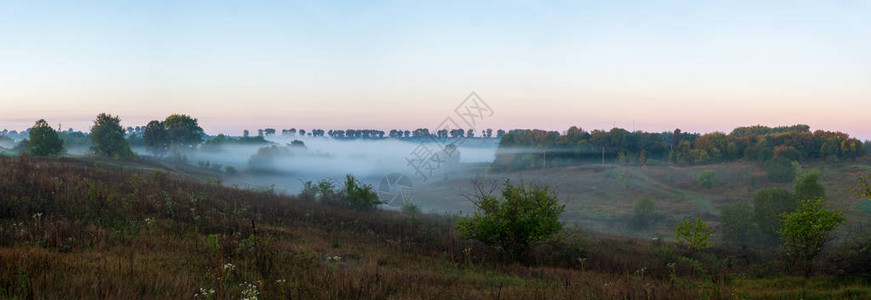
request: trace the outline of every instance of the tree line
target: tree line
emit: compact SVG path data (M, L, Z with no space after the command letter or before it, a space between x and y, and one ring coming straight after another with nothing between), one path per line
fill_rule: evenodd
M128 159L136 157L131 148L131 143L138 131L142 133L142 141L148 150L156 154L162 154L172 148L193 148L202 142L204 134L198 124L197 120L187 115L175 114L168 117L163 121L152 121L142 129L129 127L125 130L121 125L120 117L105 113L101 113L95 118L88 134L70 131L58 131L53 128L43 119L37 120L33 126L28 131L28 138L23 140L18 147L24 154L36 156L58 156L64 154L67 146L70 142L79 144L84 143L89 144L89 151L94 155L119 159Z
M512 130L501 138L494 167L506 169L523 169L600 160L645 163L650 159L665 160L682 164L703 164L743 159L756 160L763 163L776 158L781 158L791 161L799 161L809 159L854 159L866 153L867 144L842 132L817 130L812 132L807 125L772 127L758 125L747 127L738 127L728 134L717 132L703 134L682 132L679 128L672 132L653 133L640 131L631 132L620 128L614 128L609 131L601 130L586 131L573 125L563 135L556 131L534 130Z
M443 129L432 132L426 128L418 128L414 130L392 129L387 132L382 130L368 129L339 129L331 130L315 129L309 130L292 128L290 129L282 129L279 134L284 137L322 137L326 136L336 139L365 139L404 138L445 138L449 137L454 138L500 138L507 132L504 130L482 129L476 133L475 129L453 129L451 130ZM257 129L258 136L276 136L280 132L273 128ZM242 137L250 137L250 131L245 130Z

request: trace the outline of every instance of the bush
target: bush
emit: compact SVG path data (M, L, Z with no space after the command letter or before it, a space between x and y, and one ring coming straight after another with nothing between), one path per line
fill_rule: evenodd
M867 223L860 222L857 224L853 224L849 229L844 242L837 250L834 254L829 257L827 264L838 270L842 270L848 275L852 275L871 274L871 230Z
M723 241L731 245L742 247L752 245L755 234L752 210L749 204L743 200L738 202L722 205L720 218L721 222L719 230L722 234Z
M710 238L713 232L709 230L706 223L697 217L694 225L685 219L683 220L682 224L676 227L675 242L680 243L685 242L690 245L691 249L698 250L711 247L712 245Z
M303 184L303 188L298 195L297 195L300 200L307 201L312 201L316 200L317 195L317 191L316 187L313 183L312 181L304 181Z
M796 212L783 215L783 226L778 232L784 240L784 246L787 256L799 262L804 263L804 274L806 278L810 276L812 269L812 261L819 253L825 243L832 239L832 232L840 226L845 220L840 211L829 210L824 207L825 200L821 198L804 200Z
M859 196L871 201L871 176L869 176L863 171L861 175L857 179L858 186L854 187L851 186L850 189Z
M769 188L758 191L753 200L753 218L759 228L760 234L762 239L761 244L764 246L769 246L780 243L776 232L780 230L781 224L779 217L783 214L793 212L798 206L798 202L795 198L788 190L780 188Z
M488 193L483 192L483 187L479 184L477 188L477 194L470 198L476 208L474 215L461 218L457 223L458 229L463 237L477 240L492 247L504 257L524 262L530 248L533 244L549 238L554 234L560 232L563 226L559 219L565 208L565 204L560 204L555 193L546 186L540 188L535 186L526 187L522 184L515 186L506 179L502 192L502 197L498 198Z
M654 201L648 196L644 196L635 201L633 211L632 217L630 221L630 225L636 228L643 228L648 226L652 219L655 209L654 205Z
M327 203L333 203L336 199L338 194L335 189L335 185L333 181L326 179L322 179L315 186L317 198L322 202Z
M764 163L764 168L770 181L777 182L789 182L794 180L795 174L795 169L792 164L790 160L783 158L774 158Z
M225 166L224 169L225 172L231 175L233 175L237 173L237 169L235 167L231 166Z
M346 178L344 194L344 202L349 206L362 209L371 209L383 203L373 189L371 185L365 184L359 181L352 175L348 174Z
M699 185L704 188L710 188L714 186L716 181L716 172L713 170L708 169L702 171L697 174L697 180Z
M803 175L795 181L794 193L796 200L804 200L822 198L826 198L825 187L818 182L820 174L816 171L812 171Z

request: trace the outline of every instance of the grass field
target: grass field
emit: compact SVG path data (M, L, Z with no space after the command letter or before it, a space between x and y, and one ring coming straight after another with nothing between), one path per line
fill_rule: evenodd
M149 162L127 163L88 159L52 159L0 158L0 298L25 299L97 298L108 299L178 299L183 298L232 299L247 298L276 299L637 299L850 298L859 299L871 297L867 278L855 275L825 275L806 280L785 274L772 257L717 247L694 253L669 242L594 233L586 229L567 229L561 240L539 244L530 251L530 265L500 262L491 250L476 242L458 238L451 217L382 211L364 211L342 208L269 193L236 189L196 180L196 172ZM670 168L590 167L556 169L550 180L569 177L559 185L561 192L603 195L631 201L630 194L611 189L595 189L570 183L583 181L587 184L625 180L624 189L641 189L642 183L658 182L662 186L651 195L691 196L695 193L709 195L688 182L694 167L683 173ZM605 221L609 212L617 223L626 207L609 208L604 201L570 201L571 212L599 207ZM694 202L679 198L661 206L677 210L698 207ZM588 172L601 175L589 180L564 175ZM709 197L714 206L723 201L720 197ZM666 184L669 171L675 180ZM739 166L721 166L728 169L741 170Z

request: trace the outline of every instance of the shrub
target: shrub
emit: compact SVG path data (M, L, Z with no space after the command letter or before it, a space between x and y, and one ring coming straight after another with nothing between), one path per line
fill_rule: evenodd
M298 199L305 201L313 201L316 199L317 195L317 191L316 186L311 182L313 181L304 181L303 184L303 188L298 195Z
M802 175L796 180L794 188L794 195L796 200L802 200L822 198L826 198L825 187L818 182L820 174L816 171L812 171Z
M832 232L840 226L845 220L840 211L829 210L824 207L825 200L821 198L804 200L801 206L795 212L783 215L783 226L778 232L784 240L784 246L787 256L804 264L804 277L809 277L812 270L812 261L819 253L825 243L832 239Z
M702 171L697 174L697 180L699 185L704 188L710 188L714 186L716 181L716 172L713 170L708 169Z
M676 229L675 242L680 243L685 242L689 244L692 249L699 250L713 246L710 237L713 232L708 229L707 224L698 217L697 217L694 225L685 219L683 220L682 224L677 226Z
M721 222L719 231L722 232L723 241L729 244L742 247L751 245L754 239L754 226L752 210L749 204L743 201L722 205L720 218Z
M231 175L233 175L237 173L237 169L235 167L231 166L225 166L224 169L225 172Z
M857 224L852 224L847 232L847 236L842 244L833 255L829 257L829 261L827 265L831 265L839 271L843 270L847 275L871 274L871 228L867 227L867 223L860 222Z
M632 217L630 221L630 225L637 228L643 228L647 226L650 222L653 216L655 208L653 200L648 196L643 196L635 201L633 209Z
M769 188L758 191L753 200L753 218L759 228L762 246L770 246L778 243L779 241L777 234L782 225L778 218L783 214L794 212L798 205L798 202L788 190L780 188Z
M855 187L851 186L850 189L859 196L868 199L866 200L871 200L871 176L869 176L863 171L861 175L857 179L858 185Z
M769 160L764 163L764 168L770 181L777 182L789 182L793 180L795 176L795 169L792 164L790 160L783 158L776 158Z
M522 183L516 186L505 180L501 198L493 196L489 193L484 193L481 185L477 185L478 193L470 198L476 208L474 215L461 218L457 223L458 229L463 237L477 240L492 247L505 257L524 262L530 248L533 244L549 238L554 234L561 231L563 226L559 219L565 208L565 204L560 204L555 193L546 186L540 188L535 186L526 187Z
M328 203L333 202L337 198L337 194L335 190L335 185L332 180L325 179L321 179L315 187L317 197L320 201Z
M346 177L344 195L344 202L349 206L362 209L371 209L382 203L378 196L373 190L372 186L358 181L353 175L349 174Z

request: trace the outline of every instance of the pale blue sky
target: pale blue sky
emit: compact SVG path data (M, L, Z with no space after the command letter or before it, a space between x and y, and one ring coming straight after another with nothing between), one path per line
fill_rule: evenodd
M485 2L455 1L358 1L336 2L314 1L0 1L0 128L26 128L39 118L84 130L99 111L119 114L126 125L140 125L178 111L198 117L208 133L227 132L237 134L244 128L354 128L435 127L470 91L476 91L496 112L485 126L505 128L533 127L562 130L574 124L590 129L617 126L655 131L679 128L691 131L728 130L738 125L807 123L815 128L840 130L871 139L867 118L871 109L871 1L609 1Z

